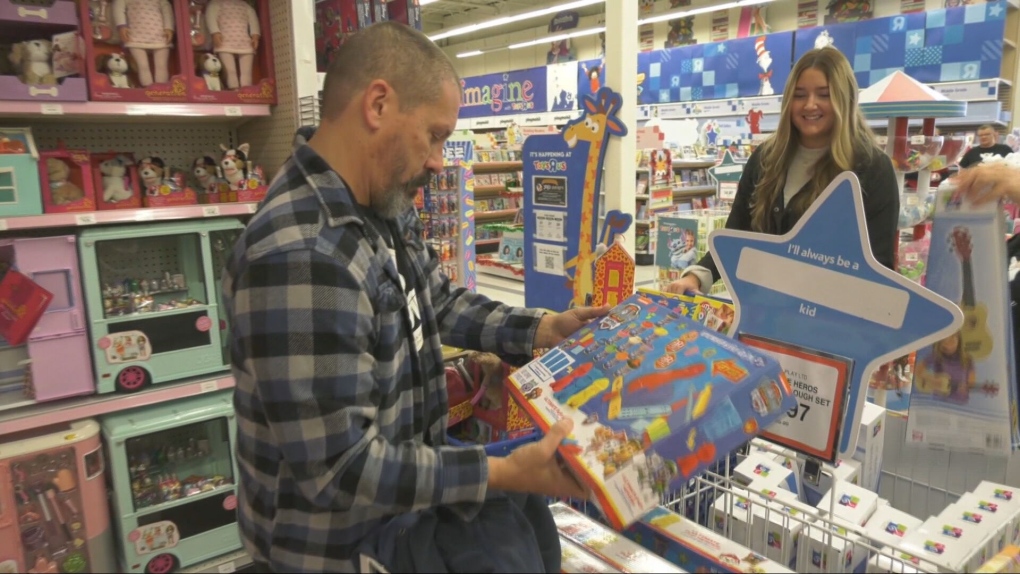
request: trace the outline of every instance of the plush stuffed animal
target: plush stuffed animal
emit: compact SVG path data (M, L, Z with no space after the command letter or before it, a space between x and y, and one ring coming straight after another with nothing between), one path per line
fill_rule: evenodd
M141 159L138 163L139 176L146 191L149 195L156 195L164 179L165 167L165 163L161 158L153 156Z
M126 200L131 198L133 194L128 180L127 171L127 161L123 158L119 156L107 160L101 163L99 168L102 175L103 187L103 197L104 201L112 203Z
M81 199L85 196L83 190L77 185L69 180L71 173L70 166L61 159L53 158L47 158L46 163L50 192L50 196L54 204L61 205L73 202Z
M19 72L18 75L22 82L29 85L56 85L57 81L54 75L51 62L52 56L52 42L48 40L37 39L13 44L9 56L11 62Z
M247 154L249 151L249 143L244 143L233 149L221 144L221 148L224 153L221 159L220 163L224 177L230 184L231 188L235 190L243 189L248 178L248 161Z
M222 69L222 63L216 55L207 52L203 57L201 66L202 68L201 72L207 87L211 91L218 91L222 90L220 78L220 73Z
M204 156L194 160L192 167L192 173L201 190L208 193L216 191L217 181L217 163L211 156Z
M99 67L109 78L111 87L118 88L132 88L128 73L130 68L127 60L123 54L113 53L102 57L99 63Z

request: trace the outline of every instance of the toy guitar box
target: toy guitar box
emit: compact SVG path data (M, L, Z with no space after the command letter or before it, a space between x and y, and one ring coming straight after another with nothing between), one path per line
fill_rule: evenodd
M560 448L560 454L574 474L592 489L594 501L614 528L623 529L657 506L663 496L754 437L796 404L791 389L776 360L679 315L663 300L636 293L622 302L601 319L588 325L538 359L510 375L510 389L543 433L560 418L569 417L574 421L574 432Z
M963 328L953 335L917 352L915 359L913 385L909 409L907 435L912 442L931 444L944 448L1006 454L1018 445L1016 374L1008 285L1004 222L996 206L972 207L957 197L952 185L940 186L936 213L933 219L926 287L958 304L965 315Z

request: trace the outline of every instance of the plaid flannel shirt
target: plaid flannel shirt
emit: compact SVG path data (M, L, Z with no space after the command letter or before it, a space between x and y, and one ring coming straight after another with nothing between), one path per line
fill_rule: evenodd
M255 559L280 572L353 571L359 543L391 516L443 505L470 519L486 496L488 468L484 449L446 446L447 400L441 345L493 352L516 364L529 360L541 312L505 306L464 289L454 289L438 268L438 255L422 241L422 224L413 211L397 223L417 282L428 287L418 294L424 341L419 361L421 388L412 373L412 346L402 325L407 307L398 272L384 239L362 218L342 180L304 141L312 134L304 127L298 135L296 148L235 247L224 276L224 295L231 323L232 368L236 381L238 488L238 522L245 547Z

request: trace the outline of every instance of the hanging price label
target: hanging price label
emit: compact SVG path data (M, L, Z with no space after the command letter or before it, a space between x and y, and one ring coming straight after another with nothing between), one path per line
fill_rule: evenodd
M224 114L229 117L234 117L243 116L243 112L241 106L224 106Z
M203 217L215 217L220 215L220 210L219 206L215 205L209 205L207 206L203 206L202 213Z
M837 445L847 397L849 391L848 384L852 364L849 360L777 342L750 336L740 335L741 342L766 352L778 361L782 367L798 404L762 433L763 437L808 455L831 462L835 461L837 454Z
M247 207L248 207L248 213L250 214L254 214L257 210L258 204L256 203L249 203Z
M80 226L87 225L93 225L97 223L96 213L81 213L75 215L75 223Z
M48 103L44 104L41 104L40 109L41 114L46 115L64 115L63 107L61 104Z
M210 381L206 381L201 383L200 388L201 393L213 392L219 389L217 381L214 380Z

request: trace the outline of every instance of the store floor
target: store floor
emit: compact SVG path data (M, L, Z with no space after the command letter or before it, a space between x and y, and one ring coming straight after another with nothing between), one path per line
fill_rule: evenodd
M525 290L525 283L479 272L477 276L478 292L498 301L515 306L524 306L525 302L524 294ZM656 282L657 268L653 266L637 266L636 271L636 287L654 287Z

